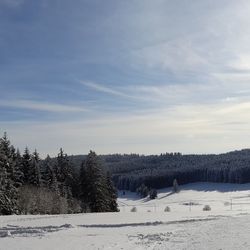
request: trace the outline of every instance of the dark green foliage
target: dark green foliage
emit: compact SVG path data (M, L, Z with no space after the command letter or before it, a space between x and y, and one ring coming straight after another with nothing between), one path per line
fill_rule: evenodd
M91 151L82 165L80 174L73 168L72 164L67 155L61 148L56 160L52 160L49 156L42 162L37 151L30 155L29 148L25 148L23 156L11 145L6 134L0 140L0 215L19 214L25 214L29 213L33 214L42 213L77 213L82 211L103 212L118 211L118 207L116 202L117 194L110 175L105 175L97 155Z
M150 200L151 199L153 199L157 198L157 190L155 189L151 189L149 193Z
M15 150L11 147L10 142L7 137L7 136L6 132L3 137L0 140L0 214L7 215L14 213L18 213L17 202L17 190L14 184L14 174L15 170L14 168L15 164L14 160Z
M141 155L112 155L100 156L106 167L112 174L112 178L117 188L121 190L126 190L135 191L143 183L149 187L158 189L173 186L173 180L178 178L178 183L181 185L193 182L212 182L235 183L245 183L250 182L250 149L247 149L239 151L235 151L223 154L215 155L182 155L179 153L169 153L158 155L151 155L147 156Z
M29 174L31 163L31 157L28 147L26 147L24 151L24 153L22 157L22 167L21 169L23 173L24 177L23 176L24 182L25 183L29 183Z
M1 143L2 157L2 161L7 174L8 178L11 179L13 178L14 168L14 157L15 151L11 145L6 133L3 134L5 135L1 138L0 145Z
M58 153L57 160L56 170L57 178L59 182L65 182L67 178L68 178L70 174L70 170L69 161L67 156L68 155L64 153L62 148L60 148L60 152Z
M107 189L105 179L101 169L99 161L95 152L91 151L90 152L85 161L84 166L86 173L86 187L85 185L86 192L85 190L86 196L85 194L84 200L88 205L91 211L94 212L104 212L109 211L109 204L107 200L107 194L108 196Z
M26 182L27 184L39 187L41 186L42 182L40 168L40 161L39 156L36 150L30 157L29 167L27 172L28 172L27 182Z
M191 154L189 155L183 155L180 153L166 153L158 155L152 155L124 154L102 155L98 156L102 160L102 165L111 173L114 184L120 190L126 190L135 191L143 183L149 187L158 189L173 186L173 179L178 179L178 183L181 185L193 182L212 182L235 183L246 183L250 182L250 149L244 149L246 150L235 151L223 154L215 155L216 154L200 155ZM86 159L86 155L78 155L69 157L76 167L76 168L80 169L82 160Z
M61 192L68 192L67 190L71 189L71 187L73 183L73 172L72 167L70 164L67 154L65 154L61 148L59 153L57 157L57 163L55 169L57 180L60 186L61 190Z
M47 156L43 162L42 165L41 171L42 177L42 181L43 185L49 187L51 185L52 181L53 177L52 179L53 173L55 176L54 171L54 169L53 168L51 159L49 155L47 155Z
M52 161L49 155L48 154L45 160L44 159L42 170L43 168L42 176L42 180L43 186L44 186L50 189L58 194L59 194L57 178L54 170Z
M79 184L79 196L80 200L85 201L87 200L88 194L87 188L88 184L87 176L87 172L85 162L84 160L81 165L80 173Z
M116 201L116 192L114 188L111 180L109 176L105 176L101 167L101 165L97 156L92 150L88 155L82 165L80 173L80 196L83 202L87 204L91 212L101 212L118 211Z
M3 193L2 189L0 192L0 215L9 215L13 214L18 213L18 211L16 201L16 194L14 194L6 189Z
M73 195L72 190L75 184L74 176L73 173L73 169L69 161L67 154L65 154L61 148L59 153L57 157L56 165L55 166L55 171L57 183L60 195L66 199L68 203L68 213L72 213L73 212L71 209L73 202Z
M73 174L72 167L70 164L67 154L65 154L61 148L57 158L56 173L58 174L56 175L60 191L61 195L64 197L71 199L72 195L72 187L74 179L73 178Z
M22 171L22 158L20 154L19 150L17 150L16 153L15 153L13 158L14 162L14 170L12 178L14 182L15 187L18 188L22 186L24 182L24 175Z
M179 189L179 187L178 183L176 179L174 179L173 184L173 192L177 193L177 192L181 191Z
M9 198L7 195L7 176L6 163L4 152L2 146L2 144L0 144L0 215L6 215L11 214L11 209L9 208L10 202L9 203Z
M107 174L106 180L108 193L109 207L111 212L117 212L119 211L117 201L117 191L113 184L109 171Z
M142 185L136 190L139 195L144 198L148 196L149 192L149 188L143 183L144 184L140 184Z

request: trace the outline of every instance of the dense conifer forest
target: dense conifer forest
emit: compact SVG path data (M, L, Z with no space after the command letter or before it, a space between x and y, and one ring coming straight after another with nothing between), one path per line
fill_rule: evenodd
M182 184L201 181L208 182L237 183L243 183L250 182L250 149L246 149L239 151L235 151L223 154L195 155L183 155L180 153L167 153L159 155L151 155L147 156L135 154L122 155L118 154L110 155L104 155L100 156L101 159L105 168L112 173L112 177L116 187L121 190L126 190L135 191L143 184L149 188L162 188L172 186L175 178L179 184ZM78 162L82 160L86 156L72 156L71 160L77 166Z
M22 154L11 145L6 133L0 140L0 215L21 214L52 214L69 213L92 212L111 212L118 211L116 200L117 196L109 173L104 170L97 155L92 151L87 155L81 163L80 171L76 171L72 163L61 148L57 157L52 160L48 154L45 160L41 160L37 151L31 153L27 147Z

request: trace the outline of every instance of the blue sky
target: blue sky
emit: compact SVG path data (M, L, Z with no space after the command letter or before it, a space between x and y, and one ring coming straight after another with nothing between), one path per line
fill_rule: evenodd
M22 150L27 144L32 150L36 148L43 156L48 153L55 155L61 146L70 154L83 154L92 149L100 153L128 153L132 152L146 154L179 151L185 153L215 153L249 147L250 143L250 119L248 115L250 110L250 2L241 0L202 1L138 0L123 1L111 0L78 0L72 1L60 0L0 0L0 133L7 131L12 142Z

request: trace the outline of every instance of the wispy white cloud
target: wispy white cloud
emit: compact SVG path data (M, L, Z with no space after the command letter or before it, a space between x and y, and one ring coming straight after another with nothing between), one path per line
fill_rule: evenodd
M84 107L67 105L57 104L55 103L41 102L30 100L1 100L0 103L0 107L5 107L21 109L36 110L40 111L57 112L84 112L88 110L89 109L84 108Z
M143 64L152 70L158 69L163 70L167 70L171 71L175 73L187 71L192 71L196 72L201 71L210 66L207 58L202 55L195 45L190 37L190 41L187 41L187 38L182 37L175 40L168 41L163 43L157 43L153 45L136 50L131 53L133 60L140 64Z
M189 80L209 85L219 80L216 74L229 74L236 71L250 71L250 50L248 45L250 42L250 36L247 31L250 24L250 20L249 15L250 5L248 1L242 0L237 2L231 1L216 3L213 8L206 8L210 1L204 1L187 6L186 3L182 3L188 10L180 15L178 3L168 4L169 9L173 9L173 13L162 18L162 24L154 27L148 32L151 34L157 31L161 34L160 38L154 37L151 43L141 42L142 46L130 51L131 64L136 68L140 67L150 71L171 72L178 79L189 78ZM161 4L155 4L151 6L154 10L163 7L162 1ZM178 22L174 23L175 18L174 13L178 16ZM172 27L168 24L173 22Z
M26 122L20 123L12 122L6 123L0 122L1 129L5 130L14 138L13 142L22 149L28 144L33 148L37 148L44 155L49 152L55 155L58 150L62 145L69 154L73 153L77 154L86 153L91 149L95 150L99 153L112 153L116 152L127 153L134 152L147 154L174 151L180 151L184 153L221 152L238 148L244 148L249 146L249 139L246 133L250 125L250 118L245 114L250 112L250 102L232 101L213 104L198 104L180 105L170 108L153 109L145 113L108 114L99 114L97 118L93 118L86 120L51 122ZM50 143L48 144L48 138L50 138Z
M95 82L85 81L80 80L80 83L85 86L96 91L109 94L122 97L132 97L122 92L117 90L113 87L107 87L106 85L100 84Z
M222 102L226 102L234 100L244 101L248 98L250 89L247 81L246 80L248 75L244 74L245 78L239 74L231 74L233 79L230 79L229 74L225 73L215 74L217 80L213 83L208 84L190 83L181 84L175 83L143 85L144 84L126 85L118 87L113 86L112 88L107 87L107 85L91 82L81 81L83 85L95 91L117 96L122 97L128 101L133 100L135 103L140 104L147 103L147 108L143 111L147 112L147 109L158 107L160 109L163 107L168 107L177 106L181 104L202 104L206 103L215 104ZM237 85L234 83L237 79Z

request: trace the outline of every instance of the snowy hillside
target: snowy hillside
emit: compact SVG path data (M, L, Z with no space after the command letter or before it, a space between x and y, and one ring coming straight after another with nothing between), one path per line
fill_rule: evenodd
M125 196L121 193L119 199L120 213L113 213L37 216L0 216L0 250L13 250L56 249L60 250L99 249L195 249L250 249L249 235L250 231L250 184L237 185L231 184L197 183L181 186L181 193L172 194L171 189L159 190L157 200L140 199L134 193L126 192ZM211 206L211 211L202 211L205 205ZM163 212L167 205L171 212ZM131 212L132 207L136 207L137 212Z

